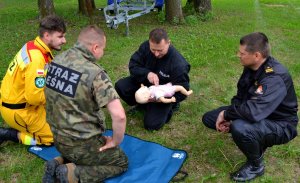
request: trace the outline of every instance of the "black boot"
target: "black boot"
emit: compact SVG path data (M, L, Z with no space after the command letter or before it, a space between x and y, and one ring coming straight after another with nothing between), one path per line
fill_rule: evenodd
M42 183L53 183L57 182L56 178L55 177L56 168L60 165L63 164L64 160L62 157L57 157L55 158L50 160L45 163L45 171L44 175L42 179Z
M253 161L248 160L239 170L235 172L230 175L231 179L235 181L242 182L248 181L253 179L264 174L264 170L263 155L262 157L256 160L251 160Z
M18 131L14 129L10 128L0 128L0 145L5 141L9 140L15 142L19 142L18 135Z

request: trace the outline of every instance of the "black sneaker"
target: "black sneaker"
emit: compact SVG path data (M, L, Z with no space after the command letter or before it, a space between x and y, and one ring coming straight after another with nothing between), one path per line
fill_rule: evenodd
M52 183L56 182L55 173L56 169L59 165L59 162L57 160L53 159L48 161L45 163L45 173L42 180L42 183Z
M19 142L18 135L17 137L18 132L17 130L10 128L0 128L0 146L4 141L8 141L9 140L15 142Z
M69 163L67 164L63 164L58 166L56 170L56 176L57 180L61 183L68 183L70 182L75 183L79 182L79 180L77 176L75 175L75 171L76 165L73 163Z

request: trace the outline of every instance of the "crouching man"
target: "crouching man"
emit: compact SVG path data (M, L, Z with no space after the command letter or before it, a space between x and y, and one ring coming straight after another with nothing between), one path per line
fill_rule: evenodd
M282 65L274 58L270 56L270 48L267 36L262 33L256 32L245 36L240 39L240 43L239 50L237 54L244 69L237 85L237 95L232 98L230 106L223 106L217 109L207 112L203 117L203 123L208 127L221 132L230 132L235 143L247 158L247 162L238 170L230 175L234 181L247 181L255 178L258 176L263 175L265 167L263 161L263 156L266 149L274 145L285 144L297 136L297 126L298 122L297 111L297 99L294 88L292 79L286 68Z

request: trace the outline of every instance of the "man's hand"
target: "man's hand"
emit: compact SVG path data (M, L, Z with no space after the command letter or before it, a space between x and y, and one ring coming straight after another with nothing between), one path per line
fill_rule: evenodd
M229 132L231 123L230 122L225 120L224 117L224 111L221 111L218 116L216 123L216 130L220 132L227 133Z
M100 152L110 148L113 148L117 146L113 140L112 137L108 136L104 136L104 137L106 141L105 145L100 148L99 150Z
M154 85L159 85L159 79L157 75L158 74L152 73L154 72L149 72L147 76L148 81Z

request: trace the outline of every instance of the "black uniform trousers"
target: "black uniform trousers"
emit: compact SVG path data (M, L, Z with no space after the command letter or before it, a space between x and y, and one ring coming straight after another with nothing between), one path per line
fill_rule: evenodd
M258 122L253 122L241 119L237 119L232 121L230 128L230 132L235 143L243 153L244 153L248 160L256 160L260 158L263 154L267 147L275 145L283 144L288 142L298 135L296 129L297 123L293 123L282 121L273 121L266 119L262 120ZM217 117L222 110L226 110L229 106L224 106L217 109L205 113L202 119L203 123L208 127L216 130L215 126Z
M170 120L173 114L172 108L172 104L167 104L158 102L158 103L153 102L149 102L149 103L143 105L144 110L145 108L144 121L144 127L148 130L157 130L159 129L166 123ZM133 78L129 77L125 77L127 78L123 78L116 82L115 87L116 90L121 99L126 102L129 106L137 105L137 103L135 99L135 92L141 87L141 83L136 83Z

